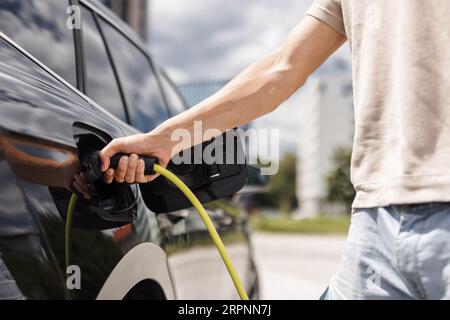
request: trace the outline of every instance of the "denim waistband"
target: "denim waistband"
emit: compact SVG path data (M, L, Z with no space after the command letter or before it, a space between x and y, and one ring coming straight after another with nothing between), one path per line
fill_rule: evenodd
M450 209L450 202L432 202L428 203L412 204L396 205L392 206L398 210L398 211L403 213L407 213L426 214L434 213L448 209Z

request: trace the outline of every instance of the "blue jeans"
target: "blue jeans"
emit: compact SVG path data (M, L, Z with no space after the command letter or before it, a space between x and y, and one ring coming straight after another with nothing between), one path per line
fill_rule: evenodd
M359 209L353 214L349 234L341 263L336 276L332 279L328 288L320 299L450 299L450 203L428 203L430 204L395 206L370 209Z

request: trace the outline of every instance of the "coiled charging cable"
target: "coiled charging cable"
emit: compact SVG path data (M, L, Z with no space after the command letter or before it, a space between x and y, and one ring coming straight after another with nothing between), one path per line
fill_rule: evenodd
M159 173L179 188L180 191L186 196L193 206L198 212L208 231L208 232L221 256L241 300L249 300L249 299L241 280L225 247L212 221L201 203L191 190L187 187L185 183L174 174L163 167L155 163L153 167L154 172ZM66 217L65 238L66 264L66 270L70 266L71 256L71 234L74 210L79 197L73 193L70 199Z

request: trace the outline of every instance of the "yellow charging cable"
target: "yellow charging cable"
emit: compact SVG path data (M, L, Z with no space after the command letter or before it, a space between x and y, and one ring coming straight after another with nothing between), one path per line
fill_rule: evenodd
M155 164L153 170L163 176L179 188L182 193L186 196L198 212L204 223L216 247L219 252L228 271L241 300L249 300L248 296L240 279L238 274L226 249L212 221L201 203L191 190L174 174L165 168Z
M71 239L72 235L72 231L73 217L76 205L78 200L78 197L74 192L71 196L68 207L66 216L65 235L65 255L66 275L67 273L68 268L71 264L71 261L72 243Z
M154 164L154 171L162 175L176 186L177 186L182 193L186 196L198 212L206 227L215 245L221 256L241 300L249 300L248 296L236 270L228 253L212 221L201 203L191 190L187 187L185 183L174 174L160 165ZM73 193L70 200L66 220L66 234L65 238L66 260L66 269L70 264L71 242L71 233L73 217L73 214L78 197Z

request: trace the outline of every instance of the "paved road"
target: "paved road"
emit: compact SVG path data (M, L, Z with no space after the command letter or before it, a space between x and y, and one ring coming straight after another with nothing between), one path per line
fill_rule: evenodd
M256 233L253 238L255 248L256 258L259 265L261 292L261 299L318 299L337 269L345 242L345 236L318 236L277 234Z

